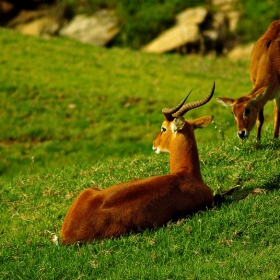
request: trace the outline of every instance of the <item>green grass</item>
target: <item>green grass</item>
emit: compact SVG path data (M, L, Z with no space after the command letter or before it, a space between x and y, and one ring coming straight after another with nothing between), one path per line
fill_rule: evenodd
M277 279L279 272L280 250L279 241L280 233L279 205L280 201L279 184L280 179L279 142L264 137L265 142L257 149L252 147L254 141L241 144L234 140L218 141L213 144L199 145L202 172L205 182L217 193L237 185L241 186L223 204L213 209L190 216L176 223L170 223L165 227L137 234L133 234L112 240L97 241L80 247L75 246L65 247L50 242L53 235L58 235L64 217L68 208L78 193L86 187L93 185L103 188L118 182L136 178L168 173L168 155L134 156L125 158L120 161L110 159L91 165L70 165L57 169L46 170L39 174L16 177L1 184L1 276L5 279L103 279L261 279ZM255 189L262 189L261 193L253 194Z
M175 55L153 55L121 49L107 50L62 39L46 40L23 36L0 28L1 57L0 62L0 104L1 108L0 153L2 160L0 164L0 175L8 176L22 172L37 172L49 167L56 167L73 162L88 162L93 165L96 160L107 156L120 157L138 154L151 155L151 143L159 128L163 118L160 112L162 108L176 105L192 89L191 101L204 97L210 91L213 81L217 82L215 96L232 96L237 97L250 91L251 85L249 78L249 61L231 62L225 59L212 59L193 57L183 57ZM219 130L227 135L234 137L235 129L232 117L229 111L217 103L214 99L205 106L188 114L190 118L211 114L215 115L215 125L202 132L198 132L198 142L220 139ZM266 119L268 123L272 121L272 104L268 104Z
M271 1L267 1L257 2L253 0L242 0L236 2L236 7L240 12L240 18L238 23L236 32L238 35L240 40L244 43L255 41L264 33L272 21L279 19L279 13L278 8L280 4L280 0Z
M51 240L54 235L58 235L67 210L78 193L90 185L104 188L113 184L133 179L169 173L168 155L156 155L151 152L152 141L160 128L162 120L161 109L178 103L189 90L193 89L190 101L203 97L210 91L213 81L217 82L215 96L239 96L250 92L249 61L231 62L227 60L169 55L152 55L120 49L107 50L60 39L46 40L23 36L0 28L0 41L2 54L0 60L0 117L1 121L0 140L1 171L0 186L0 279L218 279L278 279L280 272L279 220L280 186L280 141L272 138L272 103L265 106L266 118L261 144L256 146L254 131L248 141L242 142L235 135L236 129L229 111L218 104L214 99L204 106L185 115L188 119L211 114L215 116L214 124L196 132L204 181L210 186L215 194L239 185L239 189L225 199L224 203L213 209L190 216L176 223L169 223L166 227L124 236L118 239L98 241L80 247L55 245Z

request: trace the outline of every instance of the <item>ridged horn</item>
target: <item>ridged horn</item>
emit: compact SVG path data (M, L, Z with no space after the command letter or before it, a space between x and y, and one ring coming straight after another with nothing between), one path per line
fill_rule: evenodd
M183 106L182 106L176 111L172 113L172 118L177 118L184 115L187 112L193 109L203 105L210 101L214 93L215 87L215 81L211 90L211 91L205 98L201 100L188 103Z
M162 112L165 117L166 120L171 121L175 118L171 115L177 112L184 104L187 99L192 91L192 89L188 94L183 100L183 101L176 106L177 107L170 108L166 108L162 109Z

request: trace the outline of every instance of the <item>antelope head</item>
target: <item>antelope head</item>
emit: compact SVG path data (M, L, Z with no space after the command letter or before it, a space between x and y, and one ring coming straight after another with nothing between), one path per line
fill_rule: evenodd
M158 154L165 152L170 152L170 148L171 140L187 126L193 128L193 130L197 128L203 128L209 125L213 119L213 116L207 116L203 117L190 121L186 121L183 116L189 111L193 109L203 105L210 101L214 93L215 87L215 83L214 83L210 93L203 99L201 100L184 104L191 92L186 96L182 102L173 108L165 108L161 110L164 116L164 120L161 127L161 130L153 142L153 150Z
M248 138L251 130L254 126L257 119L258 114L262 106L259 106L258 102L263 98L266 93L267 88L265 91L252 98L248 96L239 98L235 100L230 98L216 98L217 101L226 107L231 107L231 110L234 117L234 120L237 126L237 135L240 139L244 140Z

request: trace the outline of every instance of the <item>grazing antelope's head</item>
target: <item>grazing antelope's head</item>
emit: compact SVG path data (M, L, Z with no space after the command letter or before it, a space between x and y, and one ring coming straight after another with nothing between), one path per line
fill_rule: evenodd
M215 98L218 102L227 107L231 107L233 116L234 116L234 120L237 126L237 135L240 139L244 140L248 138L251 131L257 119L258 114L262 106L258 106L258 101L261 100L265 93L261 94L254 98L248 96L239 98L235 100L230 98Z
M163 108L162 112L164 116L164 120L161 127L161 130L153 142L153 150L158 154L162 152L170 152L170 146L172 142L171 140L176 137L177 133L181 132L185 129L191 128L191 132L192 131L197 128L203 128L207 126L213 120L213 116L207 116L203 117L190 121L186 121L183 116L192 109L196 108L205 104L211 99L214 93L215 88L215 84L214 82L211 92L203 99L199 101L193 102L188 103L184 105L185 102L191 92L187 95L183 101L174 108ZM194 139L194 137L191 138Z

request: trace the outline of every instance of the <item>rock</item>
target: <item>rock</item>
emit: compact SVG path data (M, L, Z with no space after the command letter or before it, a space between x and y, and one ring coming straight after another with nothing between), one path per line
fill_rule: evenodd
M224 14L226 16L228 23L228 27L230 32L234 32L235 30L240 17L240 12L236 10L236 0L212 0L212 4L219 12Z
M59 24L52 18L48 17L43 17L38 19L37 19L25 24L19 24L14 28L17 30L21 33L27 35L40 36L47 37L51 35L53 35L57 32L59 28Z
M234 9L236 4L236 0L212 0L212 6L213 6L217 8L221 11L226 12Z
M240 12L236 11L231 11L227 13L227 16L229 24L229 30L230 32L234 32L236 29L236 27L238 23L240 16Z
M191 25L196 24L201 24L205 19L208 13L208 11L204 8L200 7L196 7L198 8L187 9L180 13L176 16L176 23L177 25L184 24L186 25L191 24Z
M195 43L199 44L201 38L199 25L204 22L208 13L205 8L198 7L196 8L188 9L180 13L176 17L176 25L162 33L158 37L148 44L141 49L145 52L161 53L173 50L183 46L189 43Z
M189 25L181 24L179 25L174 27L164 32L158 37L147 45L142 48L143 52L160 53L170 51L186 44L187 43L193 43L198 41L199 39L199 29L197 25Z
M246 45L241 45L237 46L230 51L227 56L228 58L232 60L245 59L250 59L250 58L254 44L255 43L250 43Z
M53 0L28 0L24 1L14 0L0 0L0 25L16 29L22 33L32 35L47 37L54 35L59 35L72 38L76 40L94 45L105 46L114 38L119 31L118 22L115 12L105 9L103 9L91 16L81 15L76 15L70 23L68 20L73 14L67 7L61 7ZM161 34L151 42L142 48L142 51L158 53L166 52L175 50L182 53L217 54L225 54L239 43L240 38L235 33L240 14L236 9L236 0L209 0L207 7L211 7L208 12L207 8L199 7L184 10L175 17L175 26L167 30ZM237 56L238 49L231 52L229 56Z
M176 25L161 34L151 42L141 49L146 52L160 53L175 50L183 51L183 53L193 52L203 54L211 52L217 55L224 54L238 43L237 38L234 33L240 14L235 9L234 11L235 0L212 0L212 4L218 9L212 15L207 9L200 7L188 9L180 13L176 17Z
M99 46L105 46L119 31L117 26L118 22L114 12L106 10L102 10L92 16L80 15L75 16L73 20L66 26L60 30L60 35L74 39L86 43Z
M18 14L18 15L8 22L7 26L12 27L14 27L20 24L26 23L38 18L45 15L45 11L33 11L21 10Z

